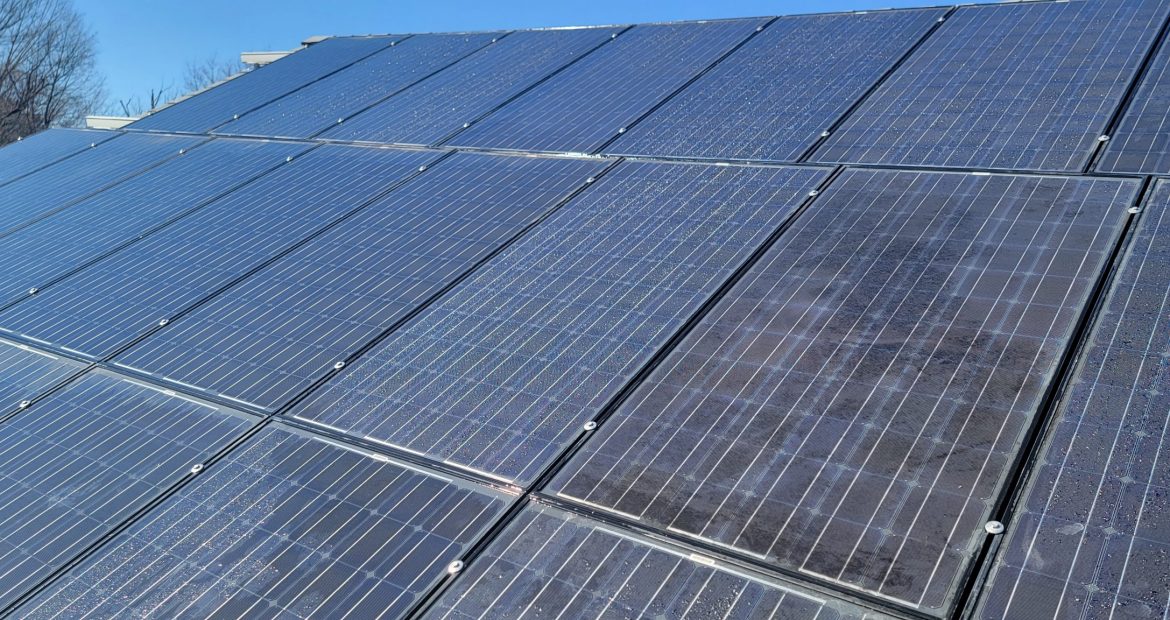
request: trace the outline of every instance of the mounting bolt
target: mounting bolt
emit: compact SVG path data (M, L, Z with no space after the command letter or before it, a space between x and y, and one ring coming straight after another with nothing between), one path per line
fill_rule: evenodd
M179 151L179 155L181 155L185 154L186 150L185 148L181 148Z
M591 177L593 176L589 177L584 181L587 183L587 184L595 182L595 177Z
M342 124L344 119L339 117L337 120L338 125L339 124Z
M462 126L464 128L468 128L470 127L470 123L469 122L465 122Z
M829 137L831 134L831 132L827 130L821 132L820 137L825 138L825 137Z
M617 33L612 33L611 35L611 39L615 39L617 35Z
M90 144L90 148L93 148L97 146L96 142Z
M757 32L761 32L763 30L763 26L762 25L757 27L755 31Z
M1100 135L1097 140L1102 143L1106 142L1110 140L1110 136L1106 135Z
M597 421L590 420L583 425L584 431L594 431L597 427Z
M345 362L343 361L337 361L333 366L334 370L339 370L341 369L345 366Z
M39 290L39 289L35 287L29 289L28 294L33 295L37 294Z
M813 189L815 190L811 190L808 194L809 197L815 197L819 195L819 190Z
M420 172L426 171L427 167L426 165L421 165L418 169L419 173Z
M191 466L190 473L197 474L201 472L204 466L201 462Z
M1133 206L1128 208L1128 210L1127 210L1129 214L1136 214L1140 213L1140 208L1136 206Z
M239 114L233 114L233 120L238 120L239 118Z
M458 574L464 567L464 563L460 560L455 560L448 564L447 569L447 573L451 575Z
M164 318L158 322L158 326L162 327L167 325L169 323L169 319Z
M626 132L626 128L624 127L622 127L618 129L617 133L619 134L623 134Z
M19 407L20 409L24 409L30 406L32 402L28 400L24 400L19 403Z
M985 531L989 534L993 535L997 535L1001 534L1005 531L1005 527L1003 523L999 521L992 520L987 522L984 527Z
M287 156L285 161L287 162L291 162L293 159L294 158L290 155L291 156Z

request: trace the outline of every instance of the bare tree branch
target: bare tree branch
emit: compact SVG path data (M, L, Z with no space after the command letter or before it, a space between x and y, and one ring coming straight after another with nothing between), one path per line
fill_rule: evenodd
M0 0L0 145L54 125L73 125L81 123L104 99L103 84L96 71L95 37L69 0Z
M200 90L244 70L245 66L238 58L231 58L222 61L217 55L213 55L200 62L189 61L186 66L184 77L184 91L191 92Z

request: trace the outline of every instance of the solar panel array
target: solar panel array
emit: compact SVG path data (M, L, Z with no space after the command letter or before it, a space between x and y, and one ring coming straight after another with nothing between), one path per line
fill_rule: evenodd
M1170 594L1163 443L1170 344L1166 161L1170 4L1156 0L1038 2L544 30L328 38L161 109L119 131L48 129L0 151L0 617L542 618L1101 618L1166 616Z

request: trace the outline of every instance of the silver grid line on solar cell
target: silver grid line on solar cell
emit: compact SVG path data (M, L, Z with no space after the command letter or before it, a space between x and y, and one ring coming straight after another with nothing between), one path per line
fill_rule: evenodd
M445 145L550 152L590 153L601 147L664 99L756 32L767 19L745 19L705 22L636 26L617 35L616 39L496 111L444 143ZM650 54L643 53L646 48L656 50Z
M328 139L409 144L437 144L463 127L468 126L565 66L582 58L599 45L606 43L621 29L605 27L516 32L407 90L401 91L391 98L346 119L344 123L321 134L321 138Z
M551 485L554 492L626 513L673 532L725 545L780 566L925 609L946 609L955 577L963 571L1014 450L1117 235L1138 185L1123 180L847 170L626 402Z
M0 609L15 602L25 591L60 567L190 472L191 468L236 437L257 420L99 371L91 371L0 425L0 505Z
M23 344L0 339L0 425L6 420L7 414L22 409L30 404L49 389L84 370L87 365L38 350Z
M740 266L789 217L828 174L824 169L721 167L626 162L616 168L442 299L367 353L290 411L291 415L414 452L509 483L528 484Z
M128 129L137 130L200 133L208 132L257 108L291 93L410 36L387 35L374 37L343 37L326 39L271 63L245 73L158 110L127 126Z
M117 249L135 241L216 198L268 172L304 152L311 145L217 139L162 164L122 183L6 235L0 245L0 270L5 276L0 286L0 306L46 288L56 280Z
M1117 0L1109 2L1031 2L1008 5L960 7L809 159L821 163L864 163L929 167L933 166L1080 172L1088 160L1170 10L1167 4L1142 0Z
M1170 230L1170 181L1159 181L1140 218L1137 231L1094 328L1090 346L1079 365L1038 458L993 569L989 585L984 589L979 617L1108 617L1163 617L1170 612L1170 583L1166 580L1170 538L1166 533L1168 482L1164 460L1167 448L1170 369L1170 258L1165 242Z
M357 62L350 66L244 115L216 130L216 134L308 138L332 128L348 118L425 79L432 74L487 46L493 45L499 37L506 37L507 33L476 33L474 34L416 35Z
M121 135L117 132L60 128L50 128L11 144L6 148L0 150L0 186L7 183Z
M565 618L709 618L723 620L742 618L784 618L788 620L848 620L878 616L841 601L832 601L788 583L765 579L710 557L636 535L566 511L530 502L492 542L483 555L475 560L424 617L470 620L543 618L554 612Z
M501 513L508 496L443 477L273 423L213 465L19 610L22 618L105 617L133 610L136 617L306 617L363 618L398 617L447 573L445 569Z
M12 333L91 359L102 359L220 290L348 217L442 155L432 152L326 145L314 149L252 183L205 206L189 216L105 258L0 312L0 325Z
M604 149L609 154L679 156L725 160L796 161L863 93L936 24L947 9L929 9L851 14L817 15L779 18L744 45Z
M268 411L278 408L389 327L567 199L609 163L595 159L540 158L458 153L435 165L359 213L160 330L115 358L120 365L186 384Z

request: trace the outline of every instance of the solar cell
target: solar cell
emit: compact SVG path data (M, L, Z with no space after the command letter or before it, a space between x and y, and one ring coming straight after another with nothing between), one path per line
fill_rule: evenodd
M186 398L173 395L101 372L90 372L0 426L0 554L0 608L11 604L27 590L74 558L77 554L190 472L192 467L245 431L253 420Z
M275 409L448 284L525 227L541 217L606 165L596 160L517 158L478 154L456 154L353 217L261 271L117 357L117 363L269 410Z
M321 134L326 139L423 144L435 144L467 123L475 121L571 61L576 60L620 30L616 28L573 28L513 33L413 87L350 118L345 119L344 123Z
M118 247L134 240L147 231L277 166L306 149L309 145L252 141L216 140L54 214L11 233L0 244L0 272L5 276L0 286L0 302L8 302L27 295L30 290L43 288L53 280Z
M181 150L193 148L206 140L200 138L127 134L0 187L0 235L24 223L65 207L76 201L109 187L168 159L179 156Z
M402 36L381 36L377 37L344 37L327 39L176 103L158 110L129 125L129 129L202 133L210 131L242 115L273 101L402 40Z
M7 413L16 410L23 401L29 401L46 390L82 370L84 365L14 343L0 339L0 413Z
M850 106L947 12L941 9L782 17L605 149L608 153L705 158L796 161Z
M493 113L447 142L452 145L523 150L565 152L593 152L749 36L767 21L760 19L637 26L617 36L615 40Z
M59 160L121 135L114 132L53 128L38 133L6 146L0 150L0 185L51 164Z
M618 166L534 230L292 410L295 416L520 484L529 483L601 409L776 228L786 221L828 171L816 169L725 167L627 162Z
M1110 2L1028 2L1008 5L960 7L814 154L812 161L1038 170L1079 171L1084 167L1166 17L1170 4L1140 0L1118 0Z
M399 618L446 573L446 569L506 507L503 496L272 424L206 471L18 611L25 619L70 616L196 617L365 618Z
M471 34L419 35L376 53L348 67L276 100L223 126L215 133L239 135L293 137L311 137L340 123L349 117L386 98L482 47L491 44L500 33L477 33Z
M1170 255L1166 242L1170 232L1170 182L1160 181L1139 223L1137 233L1097 321L1093 336L1051 428L1016 514L1007 523L1008 538L1003 544L979 618L1068 617L1164 617L1170 609L1170 583L1166 578L1170 548L1166 458L1170 397L1165 388L1170 378Z
M983 526L1025 430L1062 355L1087 298L1109 256L1137 190L1136 181L1098 178L850 170L842 174L626 401L551 485L565 497L613 510L653 526L729 548L756 559L925 610L944 610L983 533Z
M1163 42L1149 69L1096 167L1098 171L1165 174L1170 173L1170 44Z
M848 603L827 599L784 583L763 578L705 556L611 528L581 516L530 503L454 583L428 614L427 618L518 620L549 617L650 619L655 618L783 618L789 620L840 620L878 617Z
M103 358L175 314L380 195L436 157L437 153L323 145L223 198L58 282L0 313L0 328L90 358Z

